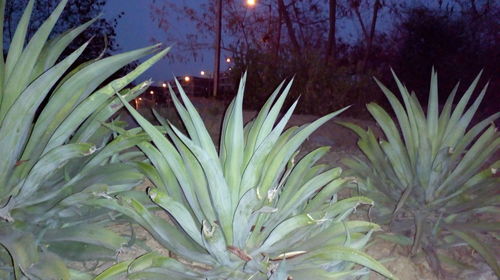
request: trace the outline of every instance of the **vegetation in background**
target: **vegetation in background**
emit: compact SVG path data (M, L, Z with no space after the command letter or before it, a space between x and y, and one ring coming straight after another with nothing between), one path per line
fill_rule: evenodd
M149 198L167 213L169 220L148 211L142 203L133 198L101 199L101 205L129 216L147 229L158 242L170 251L169 257L152 252L130 261L119 263L103 272L97 279L126 275L130 279L316 279L349 278L367 274L371 268L389 278L395 277L375 260L361 251L379 225L364 221L348 221L347 217L360 205L373 203L370 199L360 196L339 200L336 193L350 180L342 177L340 168L331 168L317 162L329 149L322 147L296 159L300 146L312 132L345 109L327 115L311 123L298 127L285 128L297 104L292 105L277 123L278 117L291 86L290 82L281 93L283 82L273 93L254 120L244 126L242 106L246 77L242 77L237 95L228 108L224 118L221 139L218 151L198 113L178 83L182 104L171 89L172 99L186 129L185 134L156 114L166 133L167 137L137 112L124 99L124 104L154 143L143 143L138 145L150 160L151 164L141 163L143 171L154 185L148 189ZM122 131L123 135L133 136L131 132Z
M486 93L487 85L481 90L479 95L470 106L466 108L479 81L479 74L455 105L455 96L459 86L454 87L440 113L438 102L438 88L437 75L433 70L431 80L429 98L427 109L422 107L415 94L410 94L405 85L394 75L402 98L402 102L387 88L377 80L377 83L389 101L396 117L397 123L391 119L390 114L375 103L368 104L367 108L385 135L385 139L378 139L371 130L366 131L360 127L351 123L341 123L353 130L360 138L358 145L367 159L346 159L345 164L350 167L358 178L359 189L362 194L374 199L377 205L372 212L375 222L389 225L393 233L411 238L412 242L411 255L423 250L431 267L439 274L443 273L441 261L456 264L460 262L451 262L439 249L468 245L480 254L499 277L500 267L489 243L497 241L500 224L494 217L499 215L500 197L498 190L500 179L497 173L500 166L500 161L487 163L500 147L500 135L493 122L500 117L500 111L470 127L471 121Z
M498 70L499 44L498 27L500 23L500 6L490 1L485 1L475 5L475 1L459 1L460 5L444 7L440 9L431 9L423 7L416 7L404 12L404 16L394 37L394 41L399 42L392 65L400 78L406 82L409 88L414 89L420 101L427 101L428 77L422 74L427 72L433 65L441 73L447 73L440 77L440 87L449 93L457 82L456 77L461 77L462 81L472 81L478 72L484 69L484 75L490 81L489 90L495 93L500 92L500 74ZM496 99L495 94L489 94L479 109L478 116L483 118L500 110L500 106ZM442 94L439 101L443 105L448 94Z
M65 58L59 58L71 41L88 28L95 19L48 39L68 0L61 1L36 32L27 40L28 26L35 1L31 0L27 5L15 31L5 58L0 59L0 176L0 279L87 279L91 276L66 268L68 260L114 260L119 249L129 241L105 228L117 215L91 204L93 200L130 190L145 178L133 165L124 161L130 155L118 153L149 139L144 133L131 137L114 135L111 130L103 126L104 122L124 105L114 93L118 92L122 99L131 100L148 87L149 81L131 89L123 90L128 84L166 54L167 50L160 51L159 46L153 46L101 59L88 61L69 70L83 53L89 42L85 43ZM123 77L101 86L104 80L121 68L133 61L156 52L154 56ZM0 19L2 23L6 1L0 0ZM114 126L125 125L115 121Z
M233 58L231 65L223 62L223 68L232 67L231 73L235 86L243 71L251 71L248 90L245 99L248 108L257 108L267 98L266 93L272 90L269 86L283 79L295 76L296 84L290 95L294 97L301 96L302 101L296 110L303 113L322 114L350 105L355 105L346 113L360 117L368 116L362 104L374 100L384 107L388 105L379 90L371 81L371 76L376 76L385 83L391 79L386 70L392 66L411 87L422 100L426 100L427 85L425 73L433 66L443 73L449 74L441 80L441 86L450 92L456 82L452 77L461 77L466 81L472 81L476 73L483 68L486 77L491 79L490 89L497 93L500 87L500 75L497 70L499 51L498 31L500 12L498 1L450 0L439 1L361 0L259 0L253 8L244 5L245 1L223 0L223 55ZM178 43L178 48L172 58L182 61L189 59L202 62L204 52L212 56L215 15L215 1L206 1L201 4L180 5L168 0L155 0L150 12L158 25L165 30L168 41ZM193 32L179 36L175 29L175 18L184 23L188 20L194 23ZM498 111L499 105L490 94L479 111L493 113ZM442 103L447 96L442 94Z
M92 38L84 53L77 59L77 62L82 62L97 58L104 53L105 56L109 56L113 52L118 50L119 46L115 41L116 35L115 29L118 21L123 15L123 13L119 14L118 17L111 20L99 17L106 3L106 0L69 0L54 27L54 34L61 34L69 29L82 24L93 19L94 23L90 26L70 43L64 51L63 56L70 54ZM17 0L15 1L6 1L4 27L4 42L8 45L12 41L17 24L22 15L22 13L29 0ZM32 36L49 16L60 1L56 0L43 0L35 3L30 22L27 28L27 38L31 38Z

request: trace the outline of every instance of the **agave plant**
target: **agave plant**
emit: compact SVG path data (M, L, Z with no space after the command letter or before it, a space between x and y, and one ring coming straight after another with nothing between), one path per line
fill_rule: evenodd
M101 125L122 106L122 102L114 95L119 90L121 99L130 100L145 90L149 82L141 84L129 90L123 90L126 86L165 54L167 50L159 51L159 45L84 63L76 67L71 66L85 49L87 43L63 59L58 58L72 40L92 24L93 20L48 40L50 32L68 1L63 0L25 46L27 29L34 2L30 0L20 20L6 57L0 60L0 176L0 279L76 279L79 274L66 268L65 261L70 260L85 260L114 259L115 254L127 240L105 228L106 223L117 216L108 210L87 207L79 203L96 197L107 196L129 190L145 178L133 165L124 163L122 158L117 153L148 139L146 134L137 134L131 137L113 136L112 131ZM153 53L157 53L127 75L108 84L100 86L111 74L132 61ZM3 0L0 3L2 24L5 4Z
M432 71L429 100L427 115L414 94L410 94L406 88L393 73L403 101L403 105L391 91L377 80L375 80L388 99L397 119L397 124L383 108L373 103L366 105L369 111L375 119L388 140L378 140L372 130L366 131L356 125L349 123L342 123L354 131L360 137L358 145L367 159L351 159L344 161L355 172L361 192L374 199L380 206L373 211L376 222L389 223L393 232L412 238L412 255L421 249L426 253L429 262L436 272L441 273L440 259L445 261L445 256L438 255L437 249L467 244L479 252L499 277L500 270L493 253L479 237L481 233L500 231L500 223L483 220L479 218L498 215L500 178L496 175L500 161L487 165L488 159L500 148L500 138L494 123L500 115L496 113L467 129L487 89L487 84L467 111L466 106L480 78L480 73L454 107L453 104L458 85L453 89L440 113L438 107L438 90L437 73Z
M279 97L283 83L274 92L254 120L243 126L242 106L246 73L241 82L237 95L228 108L223 123L221 141L218 151L195 108L177 82L182 103L170 88L173 102L185 126L187 135L156 114L166 132L166 136L139 114L124 99L124 104L151 138L154 145L145 142L138 145L149 158L151 164L142 163L142 170L154 185L147 192L152 201L164 210L168 216L163 218L147 210L142 203L133 198L103 199L92 202L127 215L146 228L157 241L170 251L170 257L153 252L130 261L119 263L103 272L97 279L127 275L128 279L325 279L348 278L367 273L372 269L392 279L390 272L372 258L361 251L378 225L364 221L346 221L347 217L361 204L373 204L367 197L354 197L338 201L336 193L349 179L342 178L340 168L328 168L325 164L315 164L328 151L327 147L319 148L296 160L298 147L318 127L343 111L337 111L301 127L284 128L298 102L293 104L280 121L275 124L290 87L290 82ZM356 264L366 267L361 269Z

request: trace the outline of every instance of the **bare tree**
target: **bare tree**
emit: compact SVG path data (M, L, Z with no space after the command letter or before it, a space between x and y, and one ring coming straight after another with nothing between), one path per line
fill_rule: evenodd
M354 13L357 19L363 34L363 39L365 43L365 50L363 59L361 63L361 70L363 73L366 72L367 62L369 58L372 51L373 43L376 32L376 28L378 16L380 11L383 6L383 2L379 0L375 0L371 6L369 5L371 1L367 1L366 3L362 3L362 0L350 0L350 6ZM369 21L363 18L360 10L362 5L367 6L372 11L371 17ZM367 29L369 24L369 30Z
M328 38L325 57L325 64L328 65L330 61L331 60L335 60L336 54L336 33L337 11L337 0L329 0L329 15L328 19L329 21Z

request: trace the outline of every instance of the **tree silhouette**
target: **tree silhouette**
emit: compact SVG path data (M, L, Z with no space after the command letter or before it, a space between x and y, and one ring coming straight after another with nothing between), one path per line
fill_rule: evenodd
M91 42L79 60L86 61L99 57L101 54L108 55L120 47L115 40L116 35L115 28L118 20L124 13L120 13L116 18L112 19L98 18L90 27L71 43L71 45L66 49L64 54L70 53L87 41L92 38ZM94 18L99 16L107 0L69 0L62 14L53 30L52 35L59 34L64 31L77 26ZM9 44L14 35L13 33L22 14L29 0L18 0L14 1L7 1L5 9L4 40L5 44ZM33 34L54 9L61 0L36 0L28 29L28 37L31 37Z

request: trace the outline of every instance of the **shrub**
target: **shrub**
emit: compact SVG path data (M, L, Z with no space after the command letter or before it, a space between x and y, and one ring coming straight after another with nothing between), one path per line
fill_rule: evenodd
M479 80L479 74L453 109L453 104L458 85L452 91L440 113L438 107L438 90L437 75L433 70L431 80L429 102L426 115L415 94L410 94L406 88L393 73L403 100L403 105L394 94L377 80L378 84L388 99L396 116L398 125L393 121L388 113L375 103L368 104L367 108L383 131L387 140L378 140L371 130L366 131L354 124L342 123L360 136L358 145L367 159L346 160L346 164L353 170L358 179L359 187L362 193L374 199L379 207L373 212L377 222L390 225L392 231L413 238L412 255L421 249L425 252L429 263L436 272L441 273L440 257L437 249L467 244L479 252L499 277L500 270L493 253L478 235L500 230L500 223L487 221L480 218L498 214L500 178L496 175L500 161L487 165L487 160L497 151L500 145L499 134L493 123L500 116L498 112L467 129L486 91L486 85L473 103L466 111L466 106Z
M336 193L349 180L341 177L341 169L315 163L328 151L327 147L318 148L297 160L298 148L315 129L344 110L334 112L306 125L284 129L297 103L292 105L279 122L275 124L290 87L291 82L279 97L281 85L271 96L254 120L243 126L242 106L245 76L241 81L237 95L228 108L224 118L219 152L211 139L201 117L178 84L183 105L171 90L172 98L187 131L186 135L157 115L168 136L164 135L124 101L125 105L145 131L149 134L154 144L139 144L140 147L149 158L152 165L144 165L143 170L155 187L148 188L148 196L169 215L167 220L150 212L134 198L119 198L112 201L101 199L101 205L128 215L148 230L157 241L170 251L170 258L153 252L130 261L117 264L101 274L97 279L126 274L131 279L288 279L303 279L309 277L315 279L347 278L368 273L368 267L392 279L391 273L361 250L378 226L366 221L346 221L347 217L361 204L373 204L367 197L354 197L338 201ZM359 268L354 265L359 264L367 268Z
M158 46L149 47L85 63L71 69L73 63L85 49L86 43L66 58L59 60L60 55L70 42L95 21L93 20L48 40L49 35L67 1L63 0L25 46L27 28L34 3L32 0L28 4L17 27L6 58L0 60L0 267L0 279L75 279L80 274L66 267L65 262L69 260L87 260L114 259L116 253L127 240L105 228L108 222L118 216L106 210L80 204L98 197L106 197L129 190L143 180L143 175L131 164L124 163L118 153L148 139L146 134L137 134L132 137L112 135L112 131L101 125L121 107L122 103L115 95L116 90L124 100L130 100L142 92L149 84L144 83L130 90L121 90L163 56L168 50L161 51L125 76L101 87L101 83L120 68L135 60L158 51ZM6 1L0 1L2 12Z

